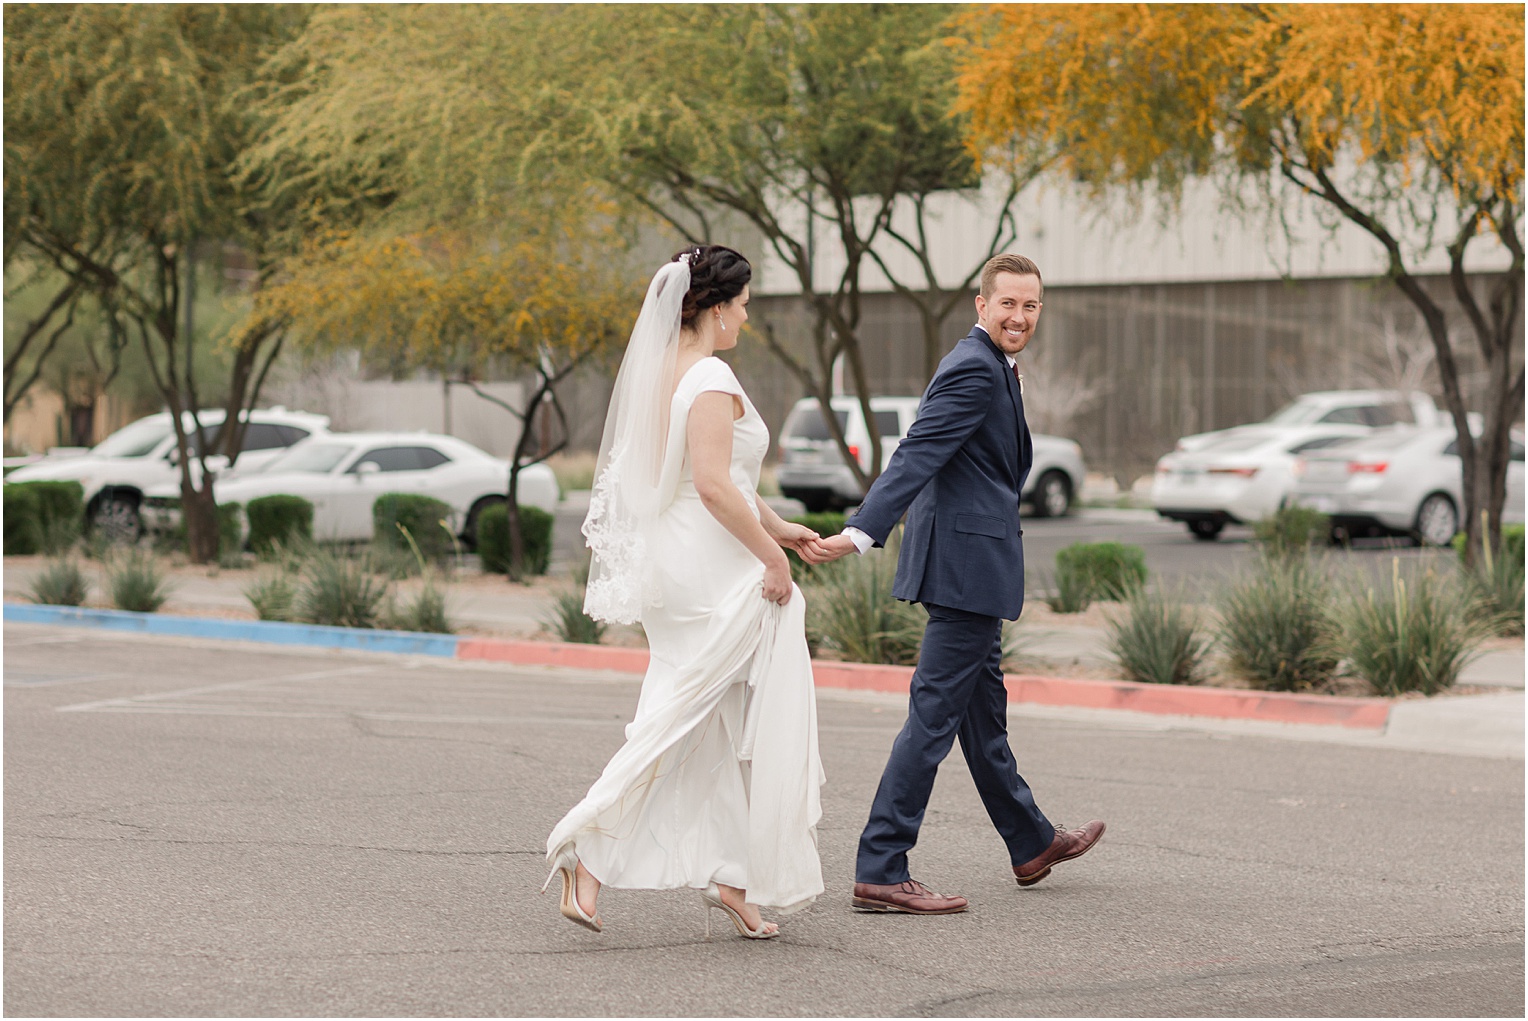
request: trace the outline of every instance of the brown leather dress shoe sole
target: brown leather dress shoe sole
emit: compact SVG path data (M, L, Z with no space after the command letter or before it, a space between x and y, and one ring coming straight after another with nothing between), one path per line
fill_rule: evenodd
M917 908L868 898L854 897L852 906L857 910L866 912L922 914L927 915L935 915L961 913L967 910L967 905L964 901L957 906L936 908Z

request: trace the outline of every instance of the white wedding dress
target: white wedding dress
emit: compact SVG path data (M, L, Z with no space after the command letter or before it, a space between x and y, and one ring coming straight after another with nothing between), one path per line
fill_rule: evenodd
M554 829L547 843L551 861L569 846L600 883L618 888L705 888L710 881L747 890L750 903L788 911L806 906L824 890L816 842L823 774L818 749L815 695L804 627L804 596L796 588L785 607L762 598L763 565L704 506L692 482L685 441L688 411L698 394L716 390L740 397L745 413L734 422L730 477L757 513L757 485L770 434L726 362L709 356L686 371L672 398L660 500L667 502L645 539L651 565L641 617L652 654L634 719L626 729L626 741L585 797Z

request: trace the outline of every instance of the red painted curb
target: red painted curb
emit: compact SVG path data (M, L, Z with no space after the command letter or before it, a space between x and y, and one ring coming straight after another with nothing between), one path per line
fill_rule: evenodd
M1385 728L1392 703L1389 699L1330 696L1100 680L1011 675L1005 678L1009 703L1115 709L1156 714L1340 726L1348 728L1378 730ZM566 643L464 638L458 642L457 658L637 673L646 672L649 656L645 649ZM894 693L907 693L914 668L814 660L814 675L817 686Z

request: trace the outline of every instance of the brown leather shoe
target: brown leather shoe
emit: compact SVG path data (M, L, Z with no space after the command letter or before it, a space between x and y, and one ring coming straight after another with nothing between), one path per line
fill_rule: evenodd
M916 914L949 914L966 911L968 899L957 896L943 896L933 892L917 881L910 880L901 884L887 885L856 883L853 890L853 907L859 910L874 912L896 912Z
M1019 886L1025 887L1033 885L1046 877L1054 864L1080 857L1093 847L1105 833L1105 823L1100 820L1092 820L1079 829L1065 830L1061 826L1056 826L1056 834L1051 844L1044 852L1027 862L1012 868Z

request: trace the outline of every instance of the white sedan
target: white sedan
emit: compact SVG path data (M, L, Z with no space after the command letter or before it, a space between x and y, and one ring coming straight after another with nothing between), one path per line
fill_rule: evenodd
M273 495L295 495L310 501L314 506L313 537L320 541L366 541L372 537L372 507L382 493L418 493L451 505L454 527L468 548L475 548L477 518L484 508L503 503L508 485L509 463L455 437L417 432L330 433L297 445L260 472L213 483L217 502L246 504L253 499ZM560 496L552 469L540 463L521 467L517 499L522 506L534 506L553 514ZM149 526L161 530L173 528L178 518L178 489L164 486L145 495L144 507Z
M1296 465L1296 484L1289 499L1329 515L1334 531L1351 536L1407 534L1420 544L1444 545L1450 542L1462 525L1462 464L1457 452L1457 433L1452 426L1428 428L1397 427L1324 450L1312 452ZM1512 434L1503 521L1518 524L1524 520L1524 446L1521 434Z
M1303 394L1262 422L1181 437L1174 448L1179 451L1195 450L1241 430L1265 427L1291 427L1309 425L1347 425L1360 433L1402 422L1430 426L1445 424L1446 420L1426 394L1373 390L1345 390L1341 391L1319 391Z
M1150 499L1161 517L1185 523L1196 539L1215 540L1227 523L1250 523L1271 515L1282 505L1294 484L1292 469L1301 455L1370 433L1367 427L1337 424L1284 427L1250 426L1222 434L1191 450L1171 452L1157 462Z

